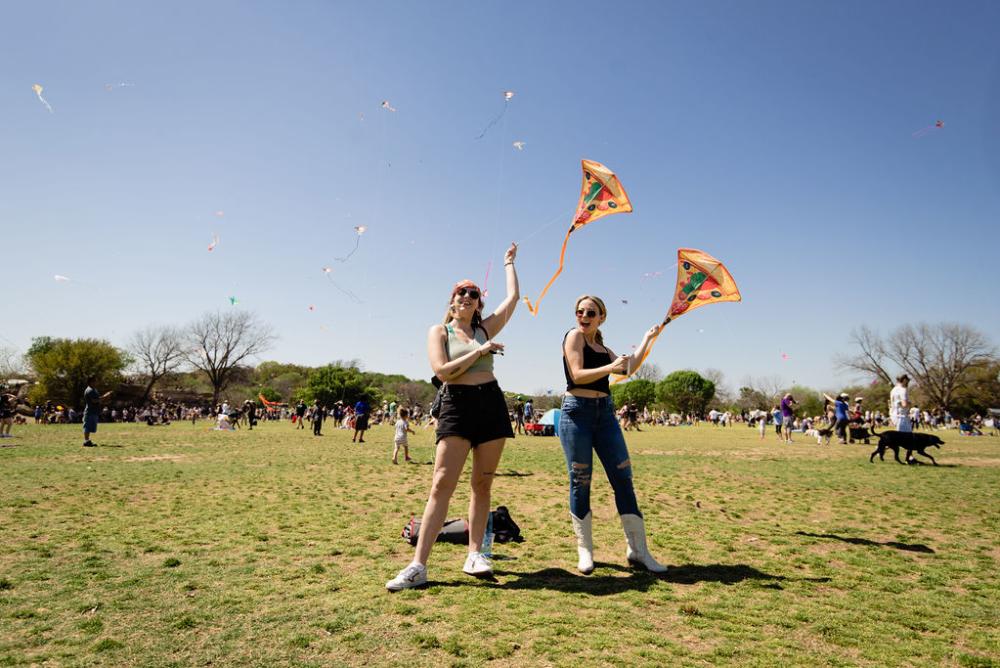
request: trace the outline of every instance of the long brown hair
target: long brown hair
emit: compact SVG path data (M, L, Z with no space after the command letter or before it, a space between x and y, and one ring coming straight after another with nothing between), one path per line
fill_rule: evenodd
M586 294L579 297L576 301L574 307L574 312L579 309L580 303L585 300L592 300L598 307L599 312L603 319L606 319L607 315L607 310L603 300L595 296ZM598 327L595 337L596 342L603 347L604 345L602 333Z

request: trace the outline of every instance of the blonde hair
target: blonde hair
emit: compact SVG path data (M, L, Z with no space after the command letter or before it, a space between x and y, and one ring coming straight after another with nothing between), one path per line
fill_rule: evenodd
M599 313L605 320L607 316L607 310L605 304L601 298L592 295L586 294L577 298L574 307L574 312L579 309L580 303L585 300L589 300L593 302L597 305ZM595 339L599 345L604 346L603 337L599 327L596 332Z

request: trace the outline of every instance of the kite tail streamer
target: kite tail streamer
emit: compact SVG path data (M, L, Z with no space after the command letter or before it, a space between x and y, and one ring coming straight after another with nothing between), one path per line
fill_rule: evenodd
M569 239L575 227L571 227L567 233L561 249L558 268L543 289L536 300L534 306L526 296L523 300L532 315L537 315L540 302L551 286L562 272L564 265L564 259Z
M655 343L665 327L670 321L669 316L660 326L657 332L649 342L643 355L636 365L634 369L630 368L625 375L613 374L613 379L610 384L616 384L625 381L641 367L650 354Z

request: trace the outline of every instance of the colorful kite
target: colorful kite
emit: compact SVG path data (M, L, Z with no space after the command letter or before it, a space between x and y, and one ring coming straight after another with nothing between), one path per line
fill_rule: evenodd
M36 83L32 85L32 89L36 94L38 98L50 112L50 113L54 113L51 106L45 99L42 95L44 89L42 85Z
M218 235L213 234L213 238L209 245L208 244L207 251L212 252L219 242L219 238Z
M618 383L626 379L639 368L649 355L656 340L666 325L687 312L704 305L722 302L741 301L741 294L730 272L719 260L700 250L683 248L678 250L678 268L677 283L672 302L668 312L635 368L629 369L625 375L616 375L613 383Z
M938 129L943 129L944 125L945 125L943 120L937 120L934 124L925 127L911 134L914 138L918 138L922 137L932 131Z
M271 402L266 399L261 392L258 396L259 399L264 406L268 408L278 407L282 406L281 402Z
M788 354L784 352L782 352L781 355L781 359L784 361L788 361L790 358Z
M543 289L534 305L525 297L524 301L532 315L538 315L538 304L563 270L566 250L570 235L576 230L607 215L630 212L633 210L629 199L617 176L603 164L585 159L582 163L583 177L580 198L574 218L564 240L561 250L558 269Z
M526 144L526 142L522 141L518 140L520 141L516 141L512 142L512 146L518 150L522 152Z
M388 100L383 100L381 104L381 107L391 112L397 112L396 108L392 107Z
M238 304L238 300L236 296L229 296L228 298L230 302L230 304L234 306Z
M501 112L493 119L487 125L476 139L477 140L482 139L492 127L498 123L504 116L507 110L508 105L510 101L515 95L514 91L503 91L504 106Z

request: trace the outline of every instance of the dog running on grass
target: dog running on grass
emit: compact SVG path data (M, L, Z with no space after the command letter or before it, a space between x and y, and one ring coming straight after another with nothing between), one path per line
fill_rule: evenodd
M944 443L937 435L920 433L893 431L884 431L878 434L873 425L871 430L873 435L877 436L879 440L877 447L870 455L870 462L873 463L876 455L884 462L884 454L887 449L893 450L895 460L901 464L905 463L898 458L900 448L905 449L907 453L906 463L918 463L913 454L915 452L929 459L937 467L936 460L925 450L932 446L939 448Z

